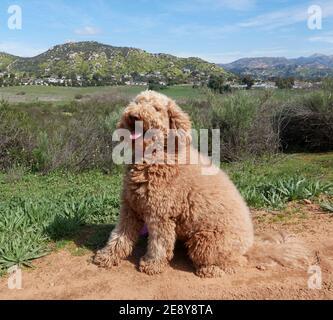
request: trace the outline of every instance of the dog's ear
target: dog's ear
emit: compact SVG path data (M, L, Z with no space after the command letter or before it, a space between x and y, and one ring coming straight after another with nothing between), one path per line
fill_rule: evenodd
M186 144L190 144L192 142L191 131L191 123L189 115L183 111L181 109L174 101L170 100L168 104L169 126L171 130L175 130L180 136L184 136L185 135Z
M125 128L125 124L123 116L122 116L119 120L116 125L116 129L123 129Z
M129 106L130 105L126 106L120 114L120 117L116 125L116 129L126 129L127 127L127 121L126 121L128 117L128 110Z
M185 132L190 132L191 128L191 123L190 118L187 113L186 113L180 109L174 101L170 100L168 104L168 112L170 124L170 129L181 130Z

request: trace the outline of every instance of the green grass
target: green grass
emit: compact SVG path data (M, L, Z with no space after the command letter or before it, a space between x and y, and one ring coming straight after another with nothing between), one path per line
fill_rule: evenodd
M15 87L10 87L0 88L0 97L11 102L30 102L39 101L44 102L63 103L75 100L75 96L82 95L84 97L90 96L91 97L106 94L110 95L115 94L115 95L134 96L147 89L146 87L140 86L113 86L91 87L77 88L77 87L29 86L19 86ZM175 99L186 98L198 98L202 94L200 89L194 89L192 86L180 85L178 86L169 87L161 91L163 93ZM24 91L25 95L21 95Z
M283 155L272 157L263 158L260 160L256 159L225 165L224 167L238 187L250 206L256 208L267 208L275 210L283 209L288 202L297 200L317 198L320 194L333 194L333 153L327 153L325 154L305 154Z
M30 266L32 261L54 250L66 247L73 255L80 255L85 254L86 250L96 249L104 243L117 218L120 205L119 199L121 188L122 173L119 168L113 174L107 175L94 171L77 174L61 173L54 173L43 176L26 173L14 180L8 179L6 174L0 174L0 269L4 270L9 267L16 264ZM250 206L255 208L282 209L290 200L312 199L316 201L321 194L327 194L329 200L333 192L331 183L333 176L333 153L314 155L299 154L266 158L225 165L223 166L238 186ZM329 211L332 207L332 203L326 202L322 207ZM282 210L280 216L284 214Z
M106 175L96 172L91 172L78 175L60 173L46 176L26 175L20 181L12 183L5 183L5 175L0 175L0 213L1 217L0 224L0 268L8 268L15 264L29 265L29 261L41 257L50 251L50 242L75 239L76 234L82 226L98 224L109 225L116 221L119 210L119 197L121 182L119 173L112 176Z

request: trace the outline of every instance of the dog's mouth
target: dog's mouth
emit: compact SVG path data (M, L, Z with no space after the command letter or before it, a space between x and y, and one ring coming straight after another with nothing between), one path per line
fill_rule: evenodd
M134 141L140 139L143 135L144 134L140 132L136 132L135 130L133 131L132 131L130 135L130 139Z
M144 123L139 119L134 117L130 117L129 121L128 126L130 133L130 139L133 141L135 141L143 137L145 133Z

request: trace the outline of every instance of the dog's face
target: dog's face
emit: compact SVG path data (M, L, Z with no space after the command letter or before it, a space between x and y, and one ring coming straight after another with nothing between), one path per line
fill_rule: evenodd
M118 128L130 130L131 134L131 140L137 140L142 139L146 132L153 129L161 132L164 137L168 136L171 129L183 132L190 136L191 123L188 115L179 108L174 101L164 95L151 91L145 91L136 97L134 101L129 104L125 110L118 124Z

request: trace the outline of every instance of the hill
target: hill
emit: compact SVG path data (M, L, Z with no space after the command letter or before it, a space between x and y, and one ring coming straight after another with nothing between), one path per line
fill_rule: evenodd
M6 53L0 52L0 72L2 72L6 71L12 62L18 59L19 58L12 55Z
M268 57L250 58L243 58L228 64L221 64L222 67L231 72L241 75L245 75L249 74L257 78L265 79L273 77L293 77L303 79L312 79L333 76L333 55L314 54L314 55L307 57L302 57L294 59L289 59L282 57L272 58Z
M70 78L76 76L80 76L87 79L96 78L111 78L117 80L128 77L133 77L138 81L143 80L148 74L153 74L159 78L173 79L181 81L190 77L206 78L211 74L216 74L227 75L223 68L217 65L210 63L198 58L180 58L166 54L152 54L140 49L125 47L116 47L95 42L79 42L58 45L43 53L35 57L29 58L14 57L9 55L4 54L0 55L0 65L5 71L13 73L26 74L30 76L41 77L47 77L54 76Z

